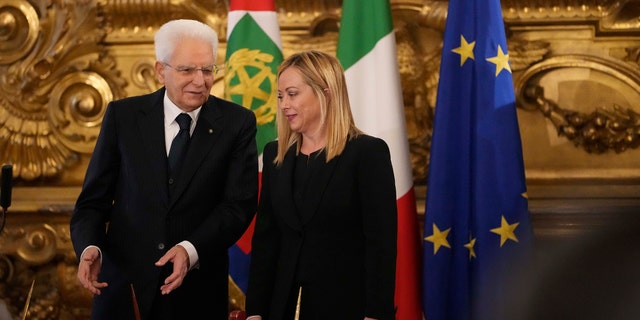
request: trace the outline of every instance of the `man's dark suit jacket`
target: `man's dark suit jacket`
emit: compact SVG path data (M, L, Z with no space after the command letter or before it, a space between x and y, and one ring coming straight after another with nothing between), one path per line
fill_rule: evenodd
M295 278L302 282L302 298L301 319L346 320L363 319L365 315L381 319L395 319L394 310L397 216L395 185L389 150L383 140L364 135L348 141L341 155L324 164L321 172L313 173L307 185L309 197L301 209L296 208L293 196L294 189L295 145L290 148L281 166L277 168L273 163L277 150L277 142L267 143L263 155L264 165L260 201L252 245L252 258L247 303L247 315L262 315L264 320L277 320L290 319L292 293L294 300L297 295Z
M93 298L92 319L129 319L133 317L130 284L133 284L143 320L149 314L153 299L168 273L153 265L169 248L186 239L195 246L199 256L199 266L188 272L182 285L170 294L181 315L178 319L226 319L228 315L228 248L238 240L252 220L257 206L258 177L255 115L249 110L236 104L211 96L202 108L194 130L180 176L174 184L171 198L168 191L167 158L164 133L163 89L151 94L110 102L104 116L102 126L70 224L72 240L77 256L89 245L97 245L103 253L100 280L110 285Z

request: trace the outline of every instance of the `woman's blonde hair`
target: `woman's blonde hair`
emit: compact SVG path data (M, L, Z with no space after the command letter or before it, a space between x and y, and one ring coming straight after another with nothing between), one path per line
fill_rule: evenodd
M350 106L344 71L338 59L324 52L312 50L296 53L287 58L279 67L277 79L279 80L282 72L291 67L298 69L303 78L304 83L310 86L314 94L319 100L322 125L326 125L326 144L323 148L326 154L327 162L342 153L348 140L363 133L355 125ZM276 116L277 134L279 142L277 155L273 162L277 165L282 164L285 154L292 145L296 144L296 153L300 153L302 135L291 130L281 108L277 108Z

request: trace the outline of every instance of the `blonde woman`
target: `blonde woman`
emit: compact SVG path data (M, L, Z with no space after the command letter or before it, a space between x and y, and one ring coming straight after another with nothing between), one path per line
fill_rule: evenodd
M329 319L335 320L394 319L394 297L397 220L394 177L388 147L383 140L364 134L355 126L350 107L343 69L336 57L317 51L305 51L290 56L280 67L278 74L278 103L277 120L278 140L265 145L262 188L252 248L252 259L246 307L250 320Z

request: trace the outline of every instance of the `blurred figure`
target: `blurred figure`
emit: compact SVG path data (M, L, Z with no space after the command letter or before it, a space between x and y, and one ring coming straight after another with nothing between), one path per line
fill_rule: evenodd
M560 245L547 249L552 252L548 260L538 264L532 283L532 290L516 294L518 307L512 319L579 320L595 320L608 319L625 320L640 319L640 244L640 223L637 218L626 218L574 238L566 241ZM514 292L518 291L517 281L514 281Z

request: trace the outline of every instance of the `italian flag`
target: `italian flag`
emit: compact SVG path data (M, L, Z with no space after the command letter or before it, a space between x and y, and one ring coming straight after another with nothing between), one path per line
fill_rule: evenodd
M421 269L420 248L421 242L417 220L417 214L403 104L396 52L396 45L389 0L344 0L343 4L337 52L337 56L344 67L352 110L357 126L366 133L384 139L390 148L396 184L398 212L398 226L395 303L397 308L396 319L407 320L422 320L422 314L420 300Z
M261 154L266 143L276 139L275 121L277 106L277 90L276 79L278 66L283 60L279 26L275 9L275 0L231 0L229 9L228 18L226 62L224 80L224 93L225 99L238 103L252 110L256 114L258 129L256 138L258 150ZM251 248L251 240L254 228L255 219L243 236L229 251L230 258L229 269L230 276L237 287L245 294L248 284L248 279ZM259 163L260 173L262 170L262 157L260 154Z

